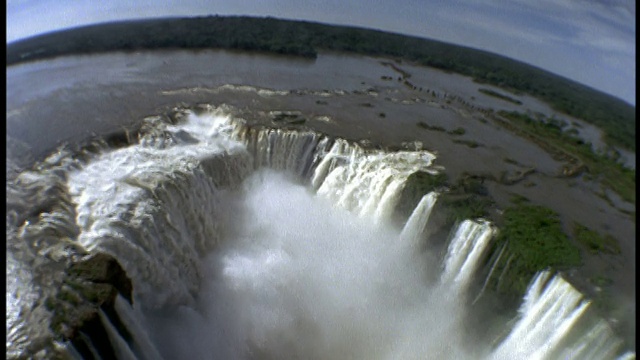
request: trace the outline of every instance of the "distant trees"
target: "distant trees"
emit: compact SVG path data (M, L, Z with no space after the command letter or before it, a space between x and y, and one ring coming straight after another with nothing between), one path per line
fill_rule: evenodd
M205 48L218 48L265 52L314 58L320 50L344 51L368 55L394 57L472 77L478 82L490 84L518 93L527 93L548 103L557 111L585 120L603 129L608 142L635 151L635 108L618 99L535 67L487 52L427 39L353 27L332 26L308 22L281 20L269 18L231 17L210 16L211 17L155 19L96 25L42 35L7 45L7 65L38 59L68 54L92 53L119 50L130 50L172 48L198 49Z

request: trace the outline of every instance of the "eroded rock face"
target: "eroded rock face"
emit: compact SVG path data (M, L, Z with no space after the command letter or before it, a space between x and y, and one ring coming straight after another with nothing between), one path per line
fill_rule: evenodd
M127 300L132 304L132 283L123 269L115 258L110 255L102 253L97 253L86 258L79 262L73 264L68 268L67 273L70 277L85 281L96 288L99 285L109 285L113 287Z
M125 340L129 340L131 336L120 320L114 306L116 298L119 294L132 304L132 283L124 270L115 258L105 253L97 253L86 257L77 262L71 264L65 271L65 277L62 284L55 297L49 297L46 302L47 307L54 314L49 325L57 340L62 341L69 341L84 358L90 359L95 358L95 352L106 358L115 358L115 354L100 315L101 310L111 322Z

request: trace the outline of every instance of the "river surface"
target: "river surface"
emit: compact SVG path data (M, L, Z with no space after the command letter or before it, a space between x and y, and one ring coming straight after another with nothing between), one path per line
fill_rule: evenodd
M548 106L531 97L508 94L522 101L524 105L517 105L478 93L480 87L505 92L473 81L469 78L400 62L395 65L412 74L410 80L418 89L412 89L397 80L399 73L381 63L385 59L327 53L314 60L207 50L203 51L160 51L64 57L7 67L7 176L43 158L64 142L75 143L124 128L134 129L144 117L163 113L180 104L228 104L240 109L249 121L264 122L264 114L274 110L301 110L307 117L306 125L327 134L392 146L400 146L407 142L420 141L424 148L437 154L436 164L443 166L453 180L466 172L489 174L499 177L502 172L513 173L533 166L537 171L526 181L510 187L494 184L489 186L492 196L504 207L511 193L519 193L560 213L565 224L576 221L610 233L620 240L623 257L604 257L581 269L587 277L602 273L612 278L623 303L635 314L635 289L635 220L612 207L593 193L594 184L577 179L573 183L556 177L562 164L535 145L483 119L481 109L540 112L548 116L555 114ZM601 133L587 123L581 129L596 146ZM420 121L446 131L432 131L415 126ZM457 137L446 133L460 127L465 128L465 134ZM475 141L479 146L473 149L458 140Z

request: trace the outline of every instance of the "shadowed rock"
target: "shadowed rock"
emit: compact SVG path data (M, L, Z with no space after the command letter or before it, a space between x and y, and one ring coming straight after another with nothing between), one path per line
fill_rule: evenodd
M119 318L114 306L118 294L122 295L128 302L132 304L132 283L124 270L114 257L108 254L98 253L84 258L80 261L72 264L66 269L63 283L55 297L49 297L46 301L46 306L53 314L50 327L57 339L64 341L70 341L83 358L90 359L95 358L95 351L104 358L116 358L115 353L100 315L100 310L104 313L120 334L127 341L131 340L131 336Z

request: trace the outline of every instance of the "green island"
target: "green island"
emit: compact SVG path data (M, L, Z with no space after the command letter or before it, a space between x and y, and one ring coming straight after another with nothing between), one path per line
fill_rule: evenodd
M510 205L498 213L495 203L484 184L485 179L469 174L462 176L453 184L445 173L434 175L422 172L416 172L409 177L401 198L398 210L406 216L418 203L423 195L432 191L440 192L438 203L445 220L439 226L446 229L466 219L486 218L497 224L499 228L498 235L488 251L493 256L486 260L486 269L492 268L487 280L487 288L503 297L504 301L517 303L524 294L531 279L537 272L547 269L563 271L582 266L586 256L597 256L601 254L619 255L621 250L617 240L609 234L601 234L582 224L574 223L571 230L564 229L558 213L544 206L535 205L523 196L515 194L511 197ZM604 295L593 299L597 308L603 311L609 311L609 305ZM598 275L589 281L596 286L606 286L610 284L610 279L602 275Z
M627 168L619 162L620 153L614 151L607 153L595 153L590 143L584 141L569 130L565 131L562 124L552 119L535 119L525 113L500 111L497 115L508 120L511 124L501 124L519 134L534 141L543 148L561 158L567 159L567 163L571 164L571 168L567 170L567 176L576 176L585 171L592 178L601 180L602 186L615 192L624 200L635 204L635 170ZM601 196L606 197L605 192Z
M597 232L590 229L578 223L574 223L573 235L577 242L584 246L591 254L606 253L617 255L621 252L619 245L615 239L609 235L602 236Z
M522 202L504 210L503 219L504 223L493 245L498 248L505 247L504 255L497 261L494 274L503 274L507 276L493 276L488 281L495 281L495 287L498 291L517 299L525 292L531 278L539 271L545 269L565 270L583 264L579 248L572 243L562 229L558 214L547 208Z

